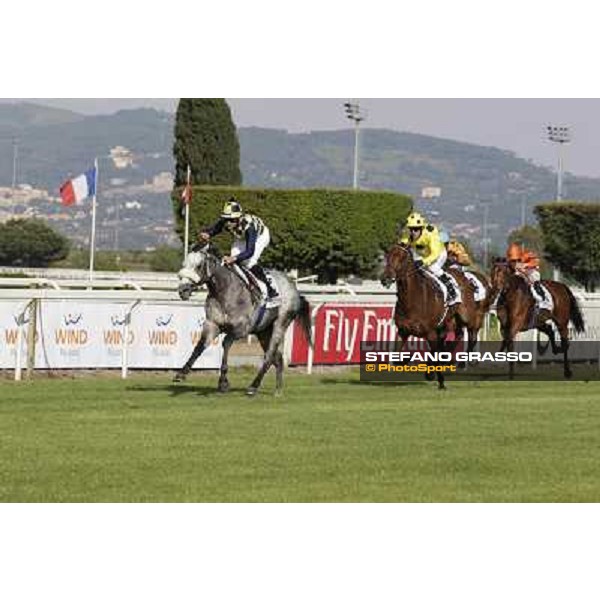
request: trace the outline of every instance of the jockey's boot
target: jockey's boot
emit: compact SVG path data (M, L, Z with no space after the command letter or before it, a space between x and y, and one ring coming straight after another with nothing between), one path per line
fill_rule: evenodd
M267 301L271 301L278 298L278 293L273 287L271 282L269 278L266 274L263 268L259 265L255 265L251 270L254 276L262 282L264 283L267 289Z
M454 279L446 273L442 273L439 277L442 282L446 287L448 294L447 302L448 306L452 306L460 302L458 295L458 291Z

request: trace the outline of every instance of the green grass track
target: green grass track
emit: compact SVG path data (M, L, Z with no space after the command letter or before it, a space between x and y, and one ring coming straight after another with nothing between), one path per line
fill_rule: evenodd
M563 382L539 383L450 383L450 390L440 394L433 383L396 386L360 384L355 370L311 377L289 373L283 397L274 398L272 375L258 398L248 401L243 392L252 374L240 370L233 374L234 391L228 397L215 394L216 377L195 374L187 385L172 386L167 375L135 375L124 383L114 376L38 379L20 384L0 380L0 502L596 502L600 500L600 383Z

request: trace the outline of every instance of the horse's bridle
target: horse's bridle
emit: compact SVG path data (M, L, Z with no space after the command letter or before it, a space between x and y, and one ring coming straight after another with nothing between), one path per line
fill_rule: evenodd
M205 246L204 248L195 248L191 251L202 255L203 259L201 269L194 267L194 270L198 277L198 281L189 280L179 286L179 295L184 300L189 300L193 292L203 285L208 284L214 276L216 269L212 270L211 269L212 262L218 259L208 251L209 246Z

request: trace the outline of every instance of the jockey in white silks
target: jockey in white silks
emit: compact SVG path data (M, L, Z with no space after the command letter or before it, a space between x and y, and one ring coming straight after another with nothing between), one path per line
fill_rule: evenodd
M269 229L259 217L244 212L240 204L233 198L225 204L221 217L215 224L199 234L200 241L205 242L225 231L232 233L234 240L230 255L224 258L224 263L230 266L237 265L249 271L260 281L265 284L267 291L267 302L272 303L276 302L278 294L271 281L258 261L271 242Z

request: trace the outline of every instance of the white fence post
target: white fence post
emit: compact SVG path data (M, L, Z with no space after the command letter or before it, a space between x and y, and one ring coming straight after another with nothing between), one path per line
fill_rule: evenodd
M314 346L316 334L316 318L320 309L325 306L324 302L316 306L312 311L311 316L311 331L312 345L308 343L307 370L307 374L311 376L313 371L314 353Z
M131 320L132 314L136 307L141 304L141 300L137 300L132 304L130 305L126 312L122 327L122 358L121 377L124 381L128 376L128 359L129 337Z
M22 381L22 357L24 333L23 331L24 327L27 323L26 316L29 311L32 304L35 303L35 299L29 301L17 318L17 325L16 356L15 372L14 381Z

